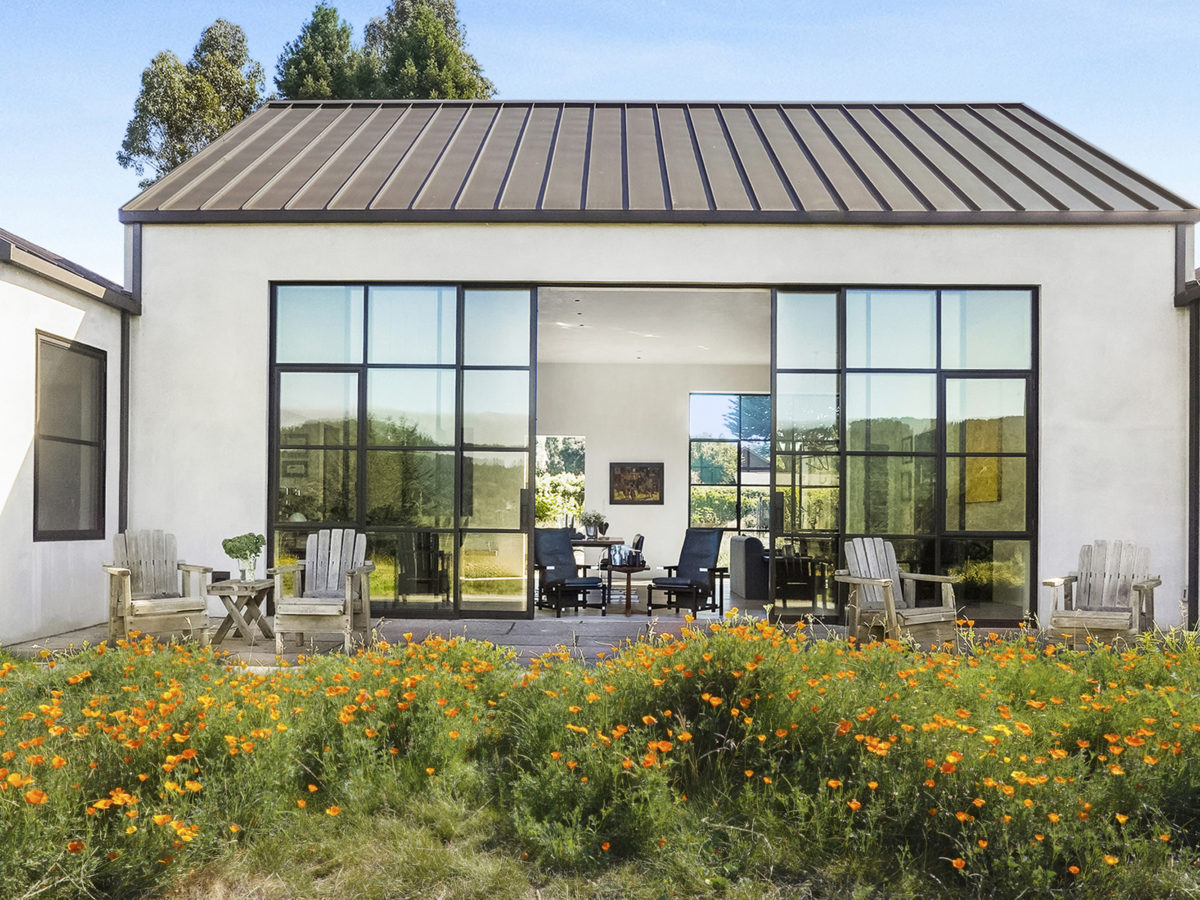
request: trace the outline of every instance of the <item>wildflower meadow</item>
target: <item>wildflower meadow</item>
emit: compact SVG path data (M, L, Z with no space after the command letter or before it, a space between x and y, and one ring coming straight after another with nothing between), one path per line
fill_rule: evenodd
M0 660L0 897L89 897L218 896L214 884L240 882L243 896L625 897L1036 896L1104 893L1116 896L1190 896L1200 893L1200 649L1193 635L1171 634L1124 649L1067 650L1035 640L971 636L963 652L920 652L902 645L808 640L803 630L734 618L690 625L681 635L631 643L590 665L563 650L522 665L500 646L458 639L375 645L353 656L333 655L267 669L250 669L213 650L141 640L35 661Z

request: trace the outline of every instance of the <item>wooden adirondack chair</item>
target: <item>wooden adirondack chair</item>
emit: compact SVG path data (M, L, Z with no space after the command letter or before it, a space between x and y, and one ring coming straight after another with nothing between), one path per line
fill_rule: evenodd
M268 572L275 577L275 608L273 625L277 653L282 653L283 633L295 633L298 645L302 643L304 633L339 633L343 635L345 652L350 654L352 641L356 635L365 644L370 634L370 599L369 576L375 565L365 560L366 536L351 529L324 529L308 536L305 559L295 564L274 567ZM284 578L293 575L293 592L289 595L284 592Z
M906 633L925 647L954 639L956 612L953 584L959 581L959 577L900 572L893 545L878 538L856 538L844 543L848 569L835 572L835 581L851 585L850 597L846 608L848 633L864 641L881 631L884 637L895 639ZM928 582L941 584L941 605L934 607L916 607L916 582Z
M114 539L114 561L103 568L109 577L109 636L112 641L127 637L134 630L156 635L173 633L186 634L203 642L207 639L207 586L212 568L188 564L176 558L176 540L174 535L158 530L140 530L115 534Z
M1081 548L1078 570L1068 576L1044 579L1043 585L1050 588L1049 627L1052 633L1068 635L1073 642L1085 642L1088 636L1105 642L1154 629L1154 589L1161 584L1161 579L1150 575L1150 550L1133 542L1098 540Z

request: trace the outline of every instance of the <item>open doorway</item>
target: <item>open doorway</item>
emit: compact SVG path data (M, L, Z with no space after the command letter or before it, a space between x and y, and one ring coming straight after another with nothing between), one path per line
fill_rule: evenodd
M654 568L676 564L689 521L692 486L690 403L695 394L770 395L770 291L765 289L656 288L630 287L550 287L537 289L538 310L536 432L540 435L573 435L585 444L582 509L603 513L609 523L608 535L629 540L643 534L645 561ZM661 490L641 492L631 500L627 492L613 490L613 471L643 463L653 472L661 465ZM538 496L544 494L539 471Z

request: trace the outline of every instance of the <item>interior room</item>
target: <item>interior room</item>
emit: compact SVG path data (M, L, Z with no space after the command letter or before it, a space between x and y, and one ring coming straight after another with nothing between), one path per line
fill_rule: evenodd
M770 292L762 289L547 287L537 291L538 313L536 434L581 436L586 447L584 509L605 514L610 534L631 541L635 534L643 535L646 564L656 569L677 562L689 518L689 400L696 393L770 394ZM661 502L632 502L611 493L610 465L624 463L662 464ZM589 563L597 561L600 550L587 550Z

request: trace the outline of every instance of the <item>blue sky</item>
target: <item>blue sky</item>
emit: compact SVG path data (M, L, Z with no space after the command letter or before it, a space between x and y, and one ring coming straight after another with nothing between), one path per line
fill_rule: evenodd
M1200 113L1192 62L1196 0L686 0L458 0L470 48L506 99L736 99L880 101L1022 101L1193 202L1200 202ZM118 281L122 280L123 236L116 209L137 193L137 177L114 161L139 88L140 75L155 53L168 48L186 61L203 28L223 16L245 29L252 54L268 72L269 90L279 54L310 16L315 0L257 0L253 3L198 0L0 0L0 226ZM358 38L367 19L384 11L388 0L348 0L335 4Z

